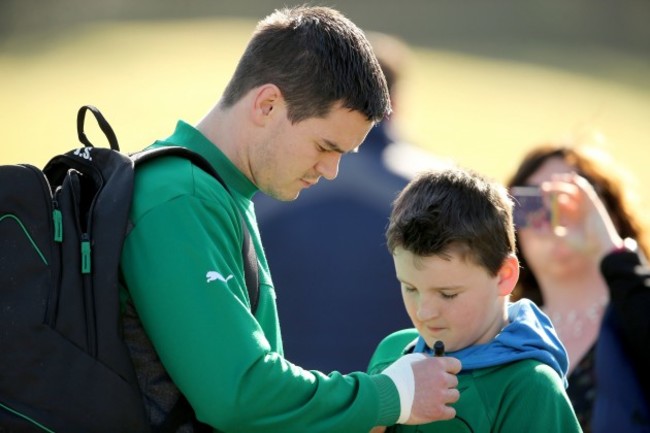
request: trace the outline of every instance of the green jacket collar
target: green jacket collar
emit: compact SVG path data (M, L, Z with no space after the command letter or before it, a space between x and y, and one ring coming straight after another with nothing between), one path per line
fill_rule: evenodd
M179 119L174 132L168 139L155 143L158 145L173 145L185 147L201 155L210 162L217 171L224 179L230 189L245 197L250 200L258 190L255 184L250 181L228 158L216 145L209 140L197 129L183 121Z

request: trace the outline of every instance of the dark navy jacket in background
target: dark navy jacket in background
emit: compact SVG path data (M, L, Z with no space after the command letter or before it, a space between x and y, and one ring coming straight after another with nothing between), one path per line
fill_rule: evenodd
M382 153L391 140L381 123L372 129L358 154L343 155L338 176L333 182L321 179L316 186L303 191L294 202L281 202L259 193L254 200L260 232L276 290L285 357L303 368L319 370L326 373L336 370L342 372L365 371L373 351L382 338L396 330L412 326L403 306L399 284L396 279L392 257L386 247L385 234L393 200L409 180L390 171L382 161Z
M601 263L601 270L609 287L610 295L610 304L605 313L597 342L596 361L596 382L597 388L592 421L592 432L597 433L622 432L629 433L650 433L650 357L648 348L650 333L650 268L646 260L631 252L620 252L608 255Z

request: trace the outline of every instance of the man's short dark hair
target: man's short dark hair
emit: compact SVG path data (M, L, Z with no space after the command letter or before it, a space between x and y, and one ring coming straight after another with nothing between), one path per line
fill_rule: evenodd
M369 121L380 122L391 112L390 101L385 78L366 36L357 26L339 12L331 8L300 6L301 7L280 9L260 21L223 95L221 103L226 107L232 106L253 88L269 83L277 85L287 103L289 120L294 123L313 117L325 117L338 101L343 107L362 113Z

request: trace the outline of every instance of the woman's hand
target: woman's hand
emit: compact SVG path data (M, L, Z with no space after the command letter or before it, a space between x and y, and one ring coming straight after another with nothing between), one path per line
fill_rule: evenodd
M613 250L623 246L623 241L617 231L614 224L603 203L591 184L583 177L571 172L571 174L560 174L553 176L552 180L542 183L541 188L551 209L553 229L556 236L566 237L568 243L585 254L592 255L594 259L600 262L604 256Z

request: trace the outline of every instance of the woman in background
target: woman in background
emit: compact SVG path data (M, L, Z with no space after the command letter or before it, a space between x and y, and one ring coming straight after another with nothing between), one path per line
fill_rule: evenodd
M517 227L517 239L522 270L518 286L513 294L513 300L528 298L536 302L551 319L561 340L566 348L570 359L568 393L584 432L591 432L592 413L597 397L596 350L606 309L610 302L610 291L615 289L601 270L601 261L606 253L596 237L596 227L611 227L613 249L622 249L623 239L634 239L640 251L648 255L647 234L641 220L641 214L633 205L634 199L622 173L607 154L587 146L568 146L561 143L549 143L534 148L526 155L508 184L517 204L516 186L539 186L545 205L544 218L522 216ZM645 347L631 347L624 349L627 358L632 358ZM579 209L579 218L568 224L565 217L573 210ZM636 318L620 317L615 320L649 320L645 317ZM635 365L635 359L630 359L631 364Z

